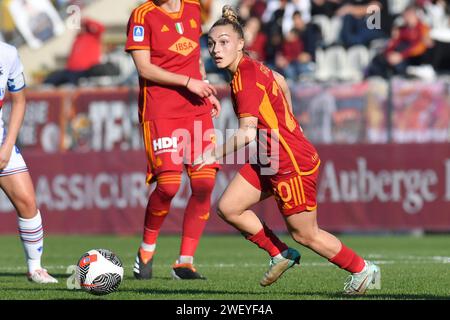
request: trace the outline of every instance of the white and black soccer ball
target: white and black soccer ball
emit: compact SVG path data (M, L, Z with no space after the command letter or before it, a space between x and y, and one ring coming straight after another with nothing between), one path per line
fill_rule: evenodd
M93 249L82 255L77 264L76 271L76 278L81 288L90 293L97 295L105 295L116 291L123 279L123 265L118 256L111 251L106 249Z

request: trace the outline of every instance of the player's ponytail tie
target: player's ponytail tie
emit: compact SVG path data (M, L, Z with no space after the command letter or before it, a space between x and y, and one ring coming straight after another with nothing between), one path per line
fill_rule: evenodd
M189 77L186 83L185 87L187 88L190 81L191 77Z

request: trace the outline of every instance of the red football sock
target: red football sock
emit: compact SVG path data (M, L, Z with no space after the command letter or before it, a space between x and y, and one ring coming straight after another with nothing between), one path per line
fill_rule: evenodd
M342 245L341 249L338 254L329 260L332 263L343 269L344 269L352 273L358 273L362 271L365 265L365 260L358 255L352 250L341 243Z
M259 232L252 236L248 236L247 239L257 245L262 249L269 253L270 256L273 257L288 249L288 246L283 242L265 225L263 227Z
M211 196L215 182L215 169L206 168L202 170L193 172L190 176L192 193L185 211L183 223L183 231L180 252L180 256L194 256L196 250L210 214Z
M158 183L155 189L150 196L146 211L143 236L143 242L147 244L155 244L161 227L170 208L170 203L177 192L181 183L181 173L168 173L159 175L157 179Z

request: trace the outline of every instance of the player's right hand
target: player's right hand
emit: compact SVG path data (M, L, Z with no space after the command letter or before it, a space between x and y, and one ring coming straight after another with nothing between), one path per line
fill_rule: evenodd
M11 156L12 148L6 145L2 145L0 148L0 170L3 170L8 164Z
M194 93L203 98L209 97L211 95L215 95L217 94L217 90L212 85L201 80L191 78L188 83L187 88L190 91Z
M221 110L221 106L220 102L214 95L210 95L208 98L212 105L211 115L212 117L217 119L219 117Z

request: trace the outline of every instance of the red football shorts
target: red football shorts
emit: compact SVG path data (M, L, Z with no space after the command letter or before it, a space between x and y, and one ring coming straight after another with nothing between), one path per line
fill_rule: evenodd
M293 172L288 174L272 175L261 175L259 166L247 163L239 170L239 174L254 187L263 192L272 194L276 201L280 212L285 216L287 216L305 211L314 211L317 207L316 193L317 195L316 185L319 172L318 168L320 163L306 175L299 174L293 170Z
M209 112L204 114L190 117L171 119L159 119L147 121L142 124L144 143L148 161L147 172L147 183L153 182L156 176L162 172L171 171L182 172L185 166L188 171L192 170L192 162L206 150L215 146L216 139L213 122ZM219 164L213 164L204 167L219 169Z

